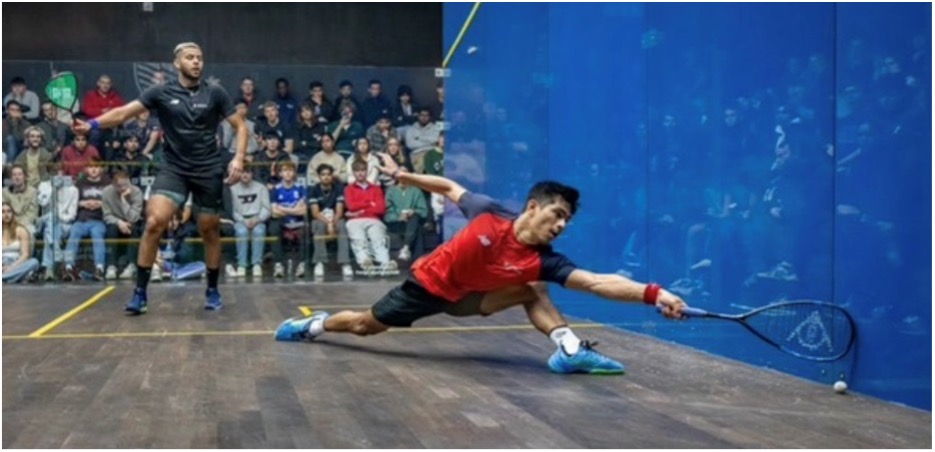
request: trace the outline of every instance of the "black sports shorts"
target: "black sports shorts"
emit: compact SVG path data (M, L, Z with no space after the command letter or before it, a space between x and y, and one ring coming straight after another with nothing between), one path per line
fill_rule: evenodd
M432 294L411 276L404 283L392 289L374 305L371 309L375 318L385 325L395 327L410 327L415 320L441 313L458 316L486 315L480 312L480 306L484 293L472 293L455 303L450 302Z
M158 194L166 196L173 200L180 208L184 207L188 197L191 193L193 204L193 212L214 215L220 214L223 209L224 168L219 168L206 171L197 176L182 175L170 168L163 167L157 174L151 190L151 194Z

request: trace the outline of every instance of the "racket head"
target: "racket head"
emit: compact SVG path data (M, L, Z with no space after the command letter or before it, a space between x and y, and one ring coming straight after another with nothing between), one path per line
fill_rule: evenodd
M45 95L56 107L64 109L71 112L76 104L78 99L78 85L77 78L74 73L68 71L58 73L49 80L45 87Z
M767 342L785 352L800 358L816 361L831 361L839 359L851 351L856 340L856 326L851 315L843 308L834 304L812 300L796 300L777 303L762 307L744 314L740 318L749 329Z

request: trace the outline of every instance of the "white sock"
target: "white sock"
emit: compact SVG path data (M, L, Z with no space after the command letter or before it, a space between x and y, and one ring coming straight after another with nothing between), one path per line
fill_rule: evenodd
M557 328L551 331L549 335L550 339L558 346L562 348L565 353L569 355L573 355L577 353L580 347L581 341L568 326Z
M308 329L308 333L312 336L316 336L321 334L325 331L324 328L324 322L328 317L327 315L322 317L317 318L310 323Z

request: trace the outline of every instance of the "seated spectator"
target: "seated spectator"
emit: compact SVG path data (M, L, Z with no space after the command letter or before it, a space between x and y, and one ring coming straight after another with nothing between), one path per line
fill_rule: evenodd
M253 171L246 170L241 173L240 182L229 186L232 200L232 216L236 239L236 250L237 268L229 263L226 268L227 277L245 277L248 263L248 238L249 236L252 253L250 259L252 266L252 276L259 279L262 275L262 263L266 232L266 222L270 217L270 194L267 188L263 184L253 180Z
M314 113L313 107L307 103L303 103L300 108L299 115L299 121L295 131L295 154L301 163L306 163L318 152L322 149L321 142L321 138L326 132L326 126L318 121Z
M352 157L347 161L347 173L352 174L352 164L356 161L362 161L366 163L368 168L366 178L370 184L378 184L379 177L380 173L379 168L381 164L379 158L370 151L370 144L368 138L360 137L356 143L356 150Z
M337 261L342 267L342 273L345 278L352 277L353 273L350 263L348 235L344 215L345 211L344 186L335 176L335 168L324 162L316 168L318 183L312 187L309 193L309 203L311 211L313 233L315 240L312 260L315 265L313 275L317 278L324 277L324 265L327 261L327 238L337 238Z
M96 118L109 111L122 106L126 103L120 94L114 89L112 79L105 74L100 76L97 82L96 89L87 92L82 102L82 113L89 118ZM112 153L111 145L114 141L114 137L117 133L117 127L109 129L92 130L89 141L102 152L106 160L110 160Z
M95 270L93 274L94 279L100 281L104 280L104 269L106 253L104 240L106 232L103 213L103 191L110 184L103 175L103 168L99 159L93 159L85 169L85 176L76 181L76 185L79 195L77 218L70 230L65 256L65 268L62 280L75 281L79 279L79 275L75 267L80 240L87 236L91 237Z
M403 137L406 129L417 121L417 110L414 104L412 88L406 85L400 85L397 91L397 102L393 110L393 117L392 119L393 125L399 132Z
M38 268L39 264L36 259L30 257L32 234L24 227L17 222L15 211L10 203L3 202L2 207L2 282L7 283L14 283L27 280L30 274Z
M11 162L15 160L23 146L24 136L25 131L31 124L24 118L21 105L15 99L5 103L6 115L2 122L3 144L4 148L3 152L8 162Z
M307 174L306 181L308 186L319 182L317 170L322 164L326 164L335 169L334 177L340 182L343 183L347 181L346 164L345 158L335 151L335 142L332 136L327 133L323 133L321 140L322 150L315 154L310 161L307 170Z
M114 160L111 167L111 171L114 175L118 172L124 172L131 178L131 182L138 183L141 176L148 173L147 171L150 165L150 160L144 155L139 152L140 144L138 137L134 135L130 135L125 138L122 147L122 152L115 156Z
M52 156L45 147L45 135L41 128L35 126L31 126L25 130L25 151L20 153L14 163L23 166L26 172L26 179L29 186L34 188L38 187L39 183L48 178L48 166Z
M265 150L257 154L254 159L254 163L256 169L257 180L261 183L265 184L270 192L281 181L279 167L282 163L289 162L294 163L288 154L280 150L280 137L274 132L270 132L265 135Z
M299 241L304 245L302 238L305 234L307 203L307 194L306 187L296 185L296 165L290 161L280 164L281 181L271 192L272 201L271 206L271 218L269 222L270 235L281 239L273 241L272 248L275 263L274 272L274 278L282 278L284 274L284 264L283 241ZM296 268L296 278L304 276L305 268L305 262L299 262Z
M141 154L150 161L153 157L153 155L160 143L162 135L161 127L157 118L152 116L148 110L145 110L134 119L124 124L120 134L124 142L128 136L136 136L138 143L138 147L142 149Z
M399 135L396 129L392 127L392 124L389 115L381 115L374 125L369 128L366 135L371 145L373 152L378 153L384 152L388 140L392 138L398 139Z
M57 107L51 101L44 101L41 105L42 115L41 120L35 125L43 130L46 140L46 147L49 151L54 159L59 160L61 151L68 142L70 134L70 125L59 120Z
M386 211L386 204L382 189L377 185L368 182L367 177L368 172L367 165L364 161L358 160L352 163L352 173L354 177L354 182L345 188L346 216L348 218L346 226L356 261L366 274L372 274L376 271L383 273L390 273L398 269L396 262L390 259L388 246L386 226L381 220Z
M87 165L93 160L101 160L101 156L98 150L94 146L90 145L86 135L75 135L71 145L65 147L62 151L61 155L65 174L69 175L75 182L84 173Z
M423 172L430 175L443 176L444 174L444 156L445 134L442 130L439 134L437 145L425 154Z
M329 124L326 130L335 140L335 147L340 154L345 158L349 158L354 151L354 144L357 139L365 136L365 130L360 122L356 121L354 117L356 111L353 106L345 105L341 110L341 119L333 122Z
M361 106L353 93L353 84L348 80L342 80L339 85L339 93L338 95L333 103L334 109L333 114L329 119L333 122L338 121L343 113L343 108L350 104L355 112L359 111Z
M287 124L295 124L298 120L298 101L291 95L289 81L285 78L278 78L275 82L275 93L271 101L275 102L278 106L279 115L282 121Z
M379 118L385 116L389 118L392 113L392 105L388 99L382 94L382 83L378 80L374 79L369 81L368 96L363 102L360 109L361 115L360 119L365 130L368 129L376 123Z
M41 182L38 188L38 203L42 213L39 223L43 231L43 254L40 274L47 282L55 279L55 274L54 262L63 262L62 244L64 237L68 236L72 223L76 220L79 196L78 190L69 176L65 175L60 162L52 162L49 166L49 171L53 178ZM53 204L53 185L56 189L55 200ZM53 214L57 216L53 220Z
M257 134L255 122L247 116L248 110L247 104L244 99L240 98L235 101L236 112L245 118L248 134L248 139L246 155L255 155L260 149L260 138ZM233 158L237 151L236 144L236 133L228 121L221 121L220 134L219 141L221 148L227 151L225 155L225 161L229 162Z
M279 138L281 142L282 148L285 152L291 155L294 147L294 140L293 136L294 132L293 127L295 123L287 123L280 118L279 113L279 107L277 103L270 101L263 104L264 118L258 120L255 126L256 133L260 136L265 138L271 133L276 134Z
M411 172L413 171L411 163L404 153L399 139L395 138L390 138L387 142L385 153L394 159L394 160L400 168L404 168ZM382 186L386 187L391 186L396 184L396 182L392 177L381 172L379 176L379 180Z
M24 167L15 163L10 170L10 185L2 189L3 202L11 204L14 210L17 214L18 224L26 228L31 234L35 233L38 214L38 201L37 192L35 188L29 186L26 182L26 172Z
M412 251L418 258L423 252L423 246L422 226L428 216L428 210L424 193L419 189L402 183L387 188L386 197L386 212L384 219L390 231L403 231L403 244L399 252L398 258L403 261L408 261L412 256Z
M439 81L436 86L436 99L432 101L429 107L431 112L432 118L435 118L440 121L444 121L445 119L444 105L445 101L445 93L443 81Z
M320 124L327 126L327 125L334 114L334 105L329 101L324 93L324 89L322 83L318 81L314 81L309 85L310 94L307 102L312 106L316 120Z
M424 162L425 154L436 146L438 142L439 131L436 125L432 120L431 112L428 107L420 107L418 117L418 122L410 127L406 132L405 139L405 144L410 150L410 156L414 169L416 173L424 173Z
M24 78L20 76L16 76L10 81L11 92L3 98L3 104L7 105L9 101L14 100L21 106L24 117L31 122L35 122L39 119L40 109L40 104L38 95L34 92L28 89Z
M102 195L103 218L106 225L106 234L108 239L139 239L142 235L144 223L142 215L143 199L142 191L137 187L131 184L129 174L123 171L117 171L113 177L113 183L104 189ZM110 263L107 268L105 278L109 280L117 279L118 267L124 267L119 276L121 280L134 278L137 270L135 265L139 243L135 242L131 243L123 242L110 246Z

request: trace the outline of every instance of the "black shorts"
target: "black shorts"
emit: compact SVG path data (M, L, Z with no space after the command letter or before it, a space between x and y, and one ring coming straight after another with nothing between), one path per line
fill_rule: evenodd
M188 196L192 194L193 212L215 215L221 213L223 209L224 169L220 168L203 172L198 176L192 176L182 175L169 168L162 168L157 174L151 190L151 194L159 194L169 197L181 208L186 203Z
M374 316L382 324L393 327L410 327L415 320L441 313L457 316L485 315L480 310L480 306L484 293L472 293L455 303L450 302L432 294L417 281L410 276L404 283L392 289L371 308Z

